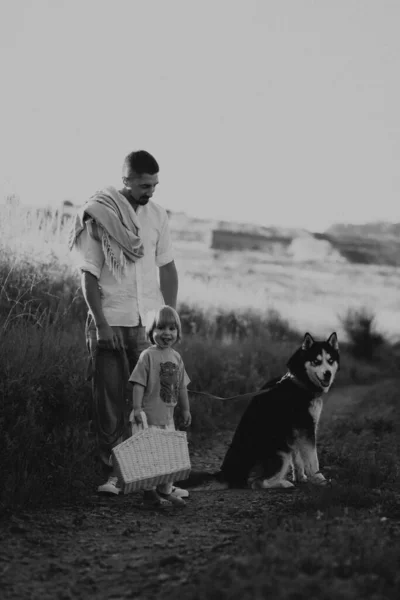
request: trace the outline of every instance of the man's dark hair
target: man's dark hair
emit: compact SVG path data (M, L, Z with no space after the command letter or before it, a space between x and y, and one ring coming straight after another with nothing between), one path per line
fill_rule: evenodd
M145 173L151 175L155 174L159 172L159 166L156 160L151 154L144 150L138 150L140 151L135 151L126 156L123 165L123 177L128 177L131 171L135 172L136 174L141 175Z

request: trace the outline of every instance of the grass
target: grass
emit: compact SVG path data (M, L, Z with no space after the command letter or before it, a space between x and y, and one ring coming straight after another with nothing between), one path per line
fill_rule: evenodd
M4 434L0 437L1 474L4 485L0 499L10 504L39 503L44 491L53 482L57 489L57 477L62 475L65 482L59 490L60 495L71 485L83 466L83 462L88 463L88 390L85 384L83 351L76 352L79 342L83 345L83 333L81 328L67 329L51 325L44 328L19 321L15 326L10 327L1 335L1 354L0 367L3 375L0 387L0 427Z
M197 593L197 598L239 599L246 598L302 599L315 598L326 600L352 600L356 598L393 599L397 598L400 580L398 572L398 547L394 546L392 525L377 515L355 514L342 510L334 519L318 513L311 517L291 517L284 525L273 519L266 520L265 528L268 533L262 534L252 543L242 549L242 554L234 556L225 556L210 570L209 579L201 583L204 591ZM218 580L218 591L214 586Z
M397 599L400 588L400 484L399 471L400 447L399 439L400 423L400 409L398 401L398 379L374 385L368 390L362 403L343 421L329 421L323 428L321 443L322 449L321 458L322 470L329 465L336 479L331 487L306 489L283 504L272 503L266 509L264 522L256 534L246 538L238 553L234 555L225 554L208 571L199 583L196 598L240 599L268 597L282 599L322 598L328 600L361 598L386 599Z

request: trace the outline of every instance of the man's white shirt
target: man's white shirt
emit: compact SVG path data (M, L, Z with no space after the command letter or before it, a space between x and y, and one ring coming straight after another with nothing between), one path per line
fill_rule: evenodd
M86 271L94 275L98 280L101 292L103 313L109 325L130 326L137 326L140 320L145 325L148 312L159 308L164 302L159 286L158 269L174 260L167 212L163 207L150 200L145 206L139 206L136 212L140 227L140 235L144 248L144 256L135 262L126 261L126 265L121 283L117 281L106 264L101 242L90 236L86 227L77 240L76 248L78 259L77 267L82 271Z

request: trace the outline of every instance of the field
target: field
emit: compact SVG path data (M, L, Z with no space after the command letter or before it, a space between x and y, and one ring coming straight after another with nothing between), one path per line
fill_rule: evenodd
M335 329L343 340L345 333L340 320L350 308L359 309L363 307L376 314L376 327L394 341L400 337L400 322L398 318L398 292L400 285L400 268L370 265L323 263L312 263L294 264L288 261L275 262L260 252L220 252L211 250L204 244L193 244L177 241L175 245L181 281L180 298L186 302L215 312L218 308L238 310L242 312L248 309L261 313L271 309L275 310L295 328L302 332L308 330L316 335L325 336Z
M175 234L176 260L180 275L180 310L186 335L180 349L194 388L225 396L255 390L267 379L284 372L286 359L298 344L305 330L324 338L337 329L342 349L342 364L335 387L327 400L320 433L321 470L332 478L332 486L322 489L304 487L291 494L244 492L193 493L184 511L166 515L151 511L144 514L135 495L103 500L94 493L100 475L88 426L90 389L85 379L86 361L83 327L85 313L71 259L65 248L66 230L61 220L29 215L14 206L4 209L0 223L0 424L1 522L0 578L6 598L174 598L254 598L393 599L399 596L400 527L398 361L396 307L400 271L394 268L353 265L294 264L274 261L260 253L214 252L203 242L189 242ZM193 424L189 436L193 468L217 469L243 407L191 397ZM369 332L357 346L341 319L352 308L366 308L376 316L376 332ZM362 356L369 342L371 353Z

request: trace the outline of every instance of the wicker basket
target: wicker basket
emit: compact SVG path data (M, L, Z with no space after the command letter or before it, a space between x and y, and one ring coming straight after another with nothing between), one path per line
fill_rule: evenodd
M169 431L153 427L148 427L145 414L141 412L143 421L143 428L135 433L128 439L112 449L113 462L117 472L119 481L123 484L123 493L127 494L142 489L150 489L160 484L182 480L187 478L191 469L186 433L179 431Z

